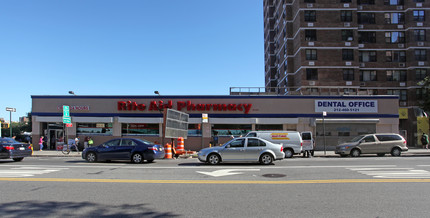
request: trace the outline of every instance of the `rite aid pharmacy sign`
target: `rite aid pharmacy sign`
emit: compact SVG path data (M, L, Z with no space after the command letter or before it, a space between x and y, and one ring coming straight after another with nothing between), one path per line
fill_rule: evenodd
M377 100L315 100L315 112L321 112L325 111L327 112L350 113L377 113L378 109Z

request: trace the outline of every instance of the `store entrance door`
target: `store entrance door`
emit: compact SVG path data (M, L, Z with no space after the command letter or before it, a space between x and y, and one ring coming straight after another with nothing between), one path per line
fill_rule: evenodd
M56 150L56 149L58 145L63 145L64 143L64 133L62 129L50 129L48 132L48 149L51 150Z

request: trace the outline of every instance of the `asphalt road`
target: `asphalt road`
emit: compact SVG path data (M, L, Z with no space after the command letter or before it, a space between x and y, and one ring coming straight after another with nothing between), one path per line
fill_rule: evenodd
M225 217L409 217L427 217L430 210L430 156L388 157L335 158L296 158L275 162L275 165L265 166L257 164L226 164L211 166L200 163L197 159L159 160L153 163L133 164L122 162L98 163L90 164L77 157L30 157L21 162L0 160L0 217L62 217L66 216L85 217Z

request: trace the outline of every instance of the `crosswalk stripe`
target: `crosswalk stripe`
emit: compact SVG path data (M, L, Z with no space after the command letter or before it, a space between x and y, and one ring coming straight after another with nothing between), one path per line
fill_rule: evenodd
M33 167L20 167L16 168L12 168L8 170L0 170L0 177L30 177L32 176L45 174L59 171L65 169L69 169L67 168L51 168Z
M359 173L364 175L371 176L375 178L389 178L393 179L400 178L404 179L408 178L430 178L430 172L425 170L417 170L413 168L385 168L380 167L376 168L346 168L348 169Z

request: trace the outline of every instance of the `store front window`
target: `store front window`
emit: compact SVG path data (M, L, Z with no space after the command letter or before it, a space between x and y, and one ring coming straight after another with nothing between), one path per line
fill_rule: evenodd
M218 136L236 136L234 137L244 136L253 129L251 124L240 125L236 124L214 124L212 128L212 130L213 134L217 133Z
M256 127L256 131L274 130L283 130L283 126L282 124L276 125L275 124L271 125L265 125L257 124Z
M122 125L122 129L121 131L123 136L130 135L145 135L158 136L159 134L159 124L153 124L133 123L123 123Z
M201 124L188 124L188 136L200 136L202 135Z
M77 123L77 135L102 135L111 136L113 132L112 123Z

